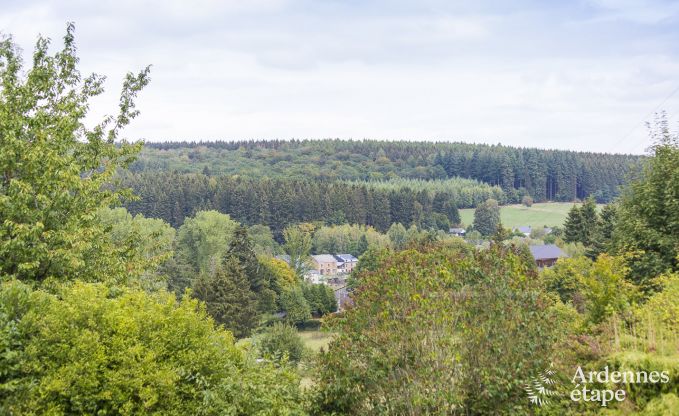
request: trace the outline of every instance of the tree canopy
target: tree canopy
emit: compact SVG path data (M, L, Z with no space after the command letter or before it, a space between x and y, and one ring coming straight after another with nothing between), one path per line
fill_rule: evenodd
M109 186L117 169L129 165L141 147L117 140L120 132L138 113L134 104L135 95L149 82L149 67L137 74L127 73L123 84L117 116L109 116L89 129L85 124L90 99L102 93L104 77L94 74L83 77L78 70L73 25L68 25L62 49L53 55L49 54L50 39L39 37L30 68L24 68L18 49L10 37L0 41L0 170L0 276L39 283L49 280L77 279L92 281L110 280L127 281L135 277L122 259L120 249L107 238L105 229L96 217L97 210L120 202L122 198L131 195L127 191Z

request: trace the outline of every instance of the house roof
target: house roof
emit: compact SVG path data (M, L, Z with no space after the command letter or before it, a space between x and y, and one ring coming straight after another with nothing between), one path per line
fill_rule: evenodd
M465 233L465 229L463 228L450 228L449 231L451 233Z
M540 260L553 259L567 256L560 248L553 244L547 245L537 245L529 246L530 251L533 256L535 260Z
M333 255L329 254L320 254L316 255L311 256L316 262L321 263L335 263L338 261L337 260Z
M335 256L339 261L344 262L357 262L358 260L357 258L350 254L336 254Z
M532 230L531 226L521 226L517 228L519 232L526 234L524 233L526 233L530 234Z

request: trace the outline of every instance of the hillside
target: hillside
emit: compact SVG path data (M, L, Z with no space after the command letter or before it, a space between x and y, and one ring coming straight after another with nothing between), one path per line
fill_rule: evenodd
M182 142L148 143L137 160L131 167L132 172L153 171L175 171L181 173L204 173L210 175L236 175L254 178L297 178L327 180L380 181L402 178L426 180L456 178L469 178L500 187L507 193L507 201L518 202L520 194L529 194L537 201L570 201L594 195L599 202L608 202L618 194L618 190L641 160L640 156L519 148L497 145L433 142L325 140L272 141L212 142Z

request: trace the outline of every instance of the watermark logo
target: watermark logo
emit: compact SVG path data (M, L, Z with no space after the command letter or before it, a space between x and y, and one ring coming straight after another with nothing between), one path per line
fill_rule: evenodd
M578 365L574 375L570 380L573 386L569 390L568 396L572 402L590 402L597 403L602 407L607 407L609 403L622 402L627 398L627 392L622 388L609 388L613 386L628 386L634 384L665 384L670 382L670 376L668 371L611 371L607 365L602 371L585 371ZM551 398L563 395L559 390L568 389L568 387L558 385L555 371L552 366L540 374L523 387L531 404L541 407L549 404Z
M557 390L557 383L558 383L554 377L556 373L553 369L553 365L550 365L550 368L538 374L538 377L531 379L530 383L526 384L524 388L528 396L530 403L540 407L550 403L550 398L561 395Z

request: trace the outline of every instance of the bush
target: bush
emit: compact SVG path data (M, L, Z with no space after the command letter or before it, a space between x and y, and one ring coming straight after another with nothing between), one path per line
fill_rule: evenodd
M300 399L297 378L289 369L257 364L235 345L233 335L216 327L199 302L188 297L178 302L173 294L165 292L150 294L130 289L112 289L100 284L75 283L57 289L57 294L35 291L16 281L8 281L0 287L0 380L0 414L125 414L129 415L250 414L266 411L270 414L298 412Z
M375 259L381 267L360 274L352 308L332 318L327 324L338 333L331 342L327 353L320 355L316 382L315 411L342 414L501 414L527 414L530 406L525 396L524 384L547 364L556 339L565 334L563 322L553 307L554 303L535 274L533 264L512 248L494 244L490 249L470 252L466 248L432 247L423 252L412 250L385 254Z
M288 289L282 292L280 298L281 308L286 314L285 318L286 322L295 325L299 325L310 319L311 319L311 309L304 296L302 289L299 286L294 288Z
M278 362L285 356L291 361L295 363L300 361L304 352L304 344L296 329L289 325L282 323L274 323L274 325L268 328L260 335L255 339L255 344L262 356Z
M522 204L527 207L531 207L532 206L534 202L532 197L527 195L522 198Z

